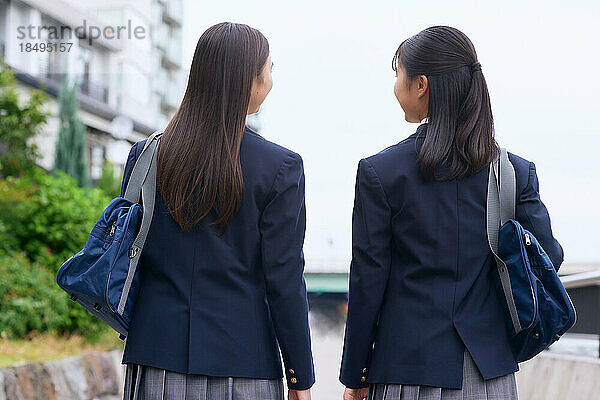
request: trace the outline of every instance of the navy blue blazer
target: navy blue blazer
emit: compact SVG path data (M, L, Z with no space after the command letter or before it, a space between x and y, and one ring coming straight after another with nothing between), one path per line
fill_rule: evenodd
M421 124L416 132L403 141L359 162L357 176L352 228L353 239L348 308L340 381L350 388L366 387L370 383L389 383L431 386L458 389L462 386L463 354L466 345L484 379L505 375L518 370L509 342L505 319L493 281L497 278L496 264L487 243L486 224L486 197L489 166L468 178L428 182L423 179L417 167L417 153L426 134L428 124ZM524 227L532 232L548 254L557 271L563 260L563 249L553 236L547 210L540 198L538 181L534 164L509 152L509 158L516 170L517 193L516 218Z
M183 232L168 211L158 188L156 194L155 211L141 258L141 281L122 361L157 367L182 373L271 379L283 377L279 346L284 360L288 387L292 389L307 389L315 382L308 319L308 307L305 281L303 275L304 259L302 250L305 230L304 172L300 155L268 141L246 127L241 144L240 159L244 182L244 193L239 211L223 234L217 236L215 227L207 225L216 219L214 211L190 231ZM123 194L134 164L147 140L141 140L132 147L126 164L121 192Z

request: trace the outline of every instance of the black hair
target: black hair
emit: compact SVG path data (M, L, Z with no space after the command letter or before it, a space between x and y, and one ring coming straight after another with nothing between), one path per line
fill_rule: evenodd
M494 137L493 117L487 85L473 45L469 38L458 29L447 26L432 26L403 41L398 48L393 58L392 69L396 72L400 62L409 82L420 75L425 75L428 81L429 93L428 115L429 120L424 141L418 152L418 165L422 175L429 180L438 179L445 180L464 177L475 174L488 164L498 153L499 149ZM443 165L448 166L445 176L438 177L435 169Z
M242 201L244 184L239 155L250 98L253 79L260 77L269 55L269 43L261 32L244 24L224 22L209 27L199 38L190 69L187 87L182 102L163 133L157 156L157 186L160 190L169 211L184 232L189 230L214 210L217 217L213 224L219 226L218 232L222 233L236 214Z

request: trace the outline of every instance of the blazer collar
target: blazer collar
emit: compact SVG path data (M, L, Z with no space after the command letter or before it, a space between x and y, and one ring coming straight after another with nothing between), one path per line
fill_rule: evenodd
M262 136L257 132L253 130L247 125L245 125L244 133L250 133L262 138Z
M410 139L415 138L424 139L426 134L428 123L429 122L425 122L425 123L420 124L417 128L416 132L409 136Z

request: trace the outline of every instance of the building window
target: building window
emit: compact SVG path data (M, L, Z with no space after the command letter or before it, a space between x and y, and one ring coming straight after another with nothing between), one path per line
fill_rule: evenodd
M93 180L97 180L101 177L102 173L102 168L104 164L105 154L105 150L103 146L99 145L92 145L90 149L90 178Z

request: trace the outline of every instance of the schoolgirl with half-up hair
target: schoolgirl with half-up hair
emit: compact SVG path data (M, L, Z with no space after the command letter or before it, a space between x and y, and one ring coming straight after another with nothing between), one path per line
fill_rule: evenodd
M488 246L486 224L487 179L491 160L498 155L499 147L495 140L491 104L482 66L470 39L459 30L448 26L432 26L403 41L394 54L392 67L396 74L394 92L408 122L420 123L414 134L377 154L360 160L357 173L352 226L352 251L348 310L340 379L345 386L344 399L392 400L457 399L518 399L514 374L519 369L512 352L503 313L494 281L497 277L496 265ZM509 159L515 168L517 189L516 219L539 240L557 271L563 260L563 249L553 235L548 212L540 197L538 180L534 163L509 152Z
M427 111L429 132L418 155L419 169L427 179L433 179L435 167L448 161L449 169L443 179L449 179L467 176L484 168L499 149L494 139L493 119L489 95L485 78L474 47L467 36L455 28L439 26L429 28L406 40L398 47L392 62L392 68L397 73L399 66L410 82L422 74L428 82L429 100Z

